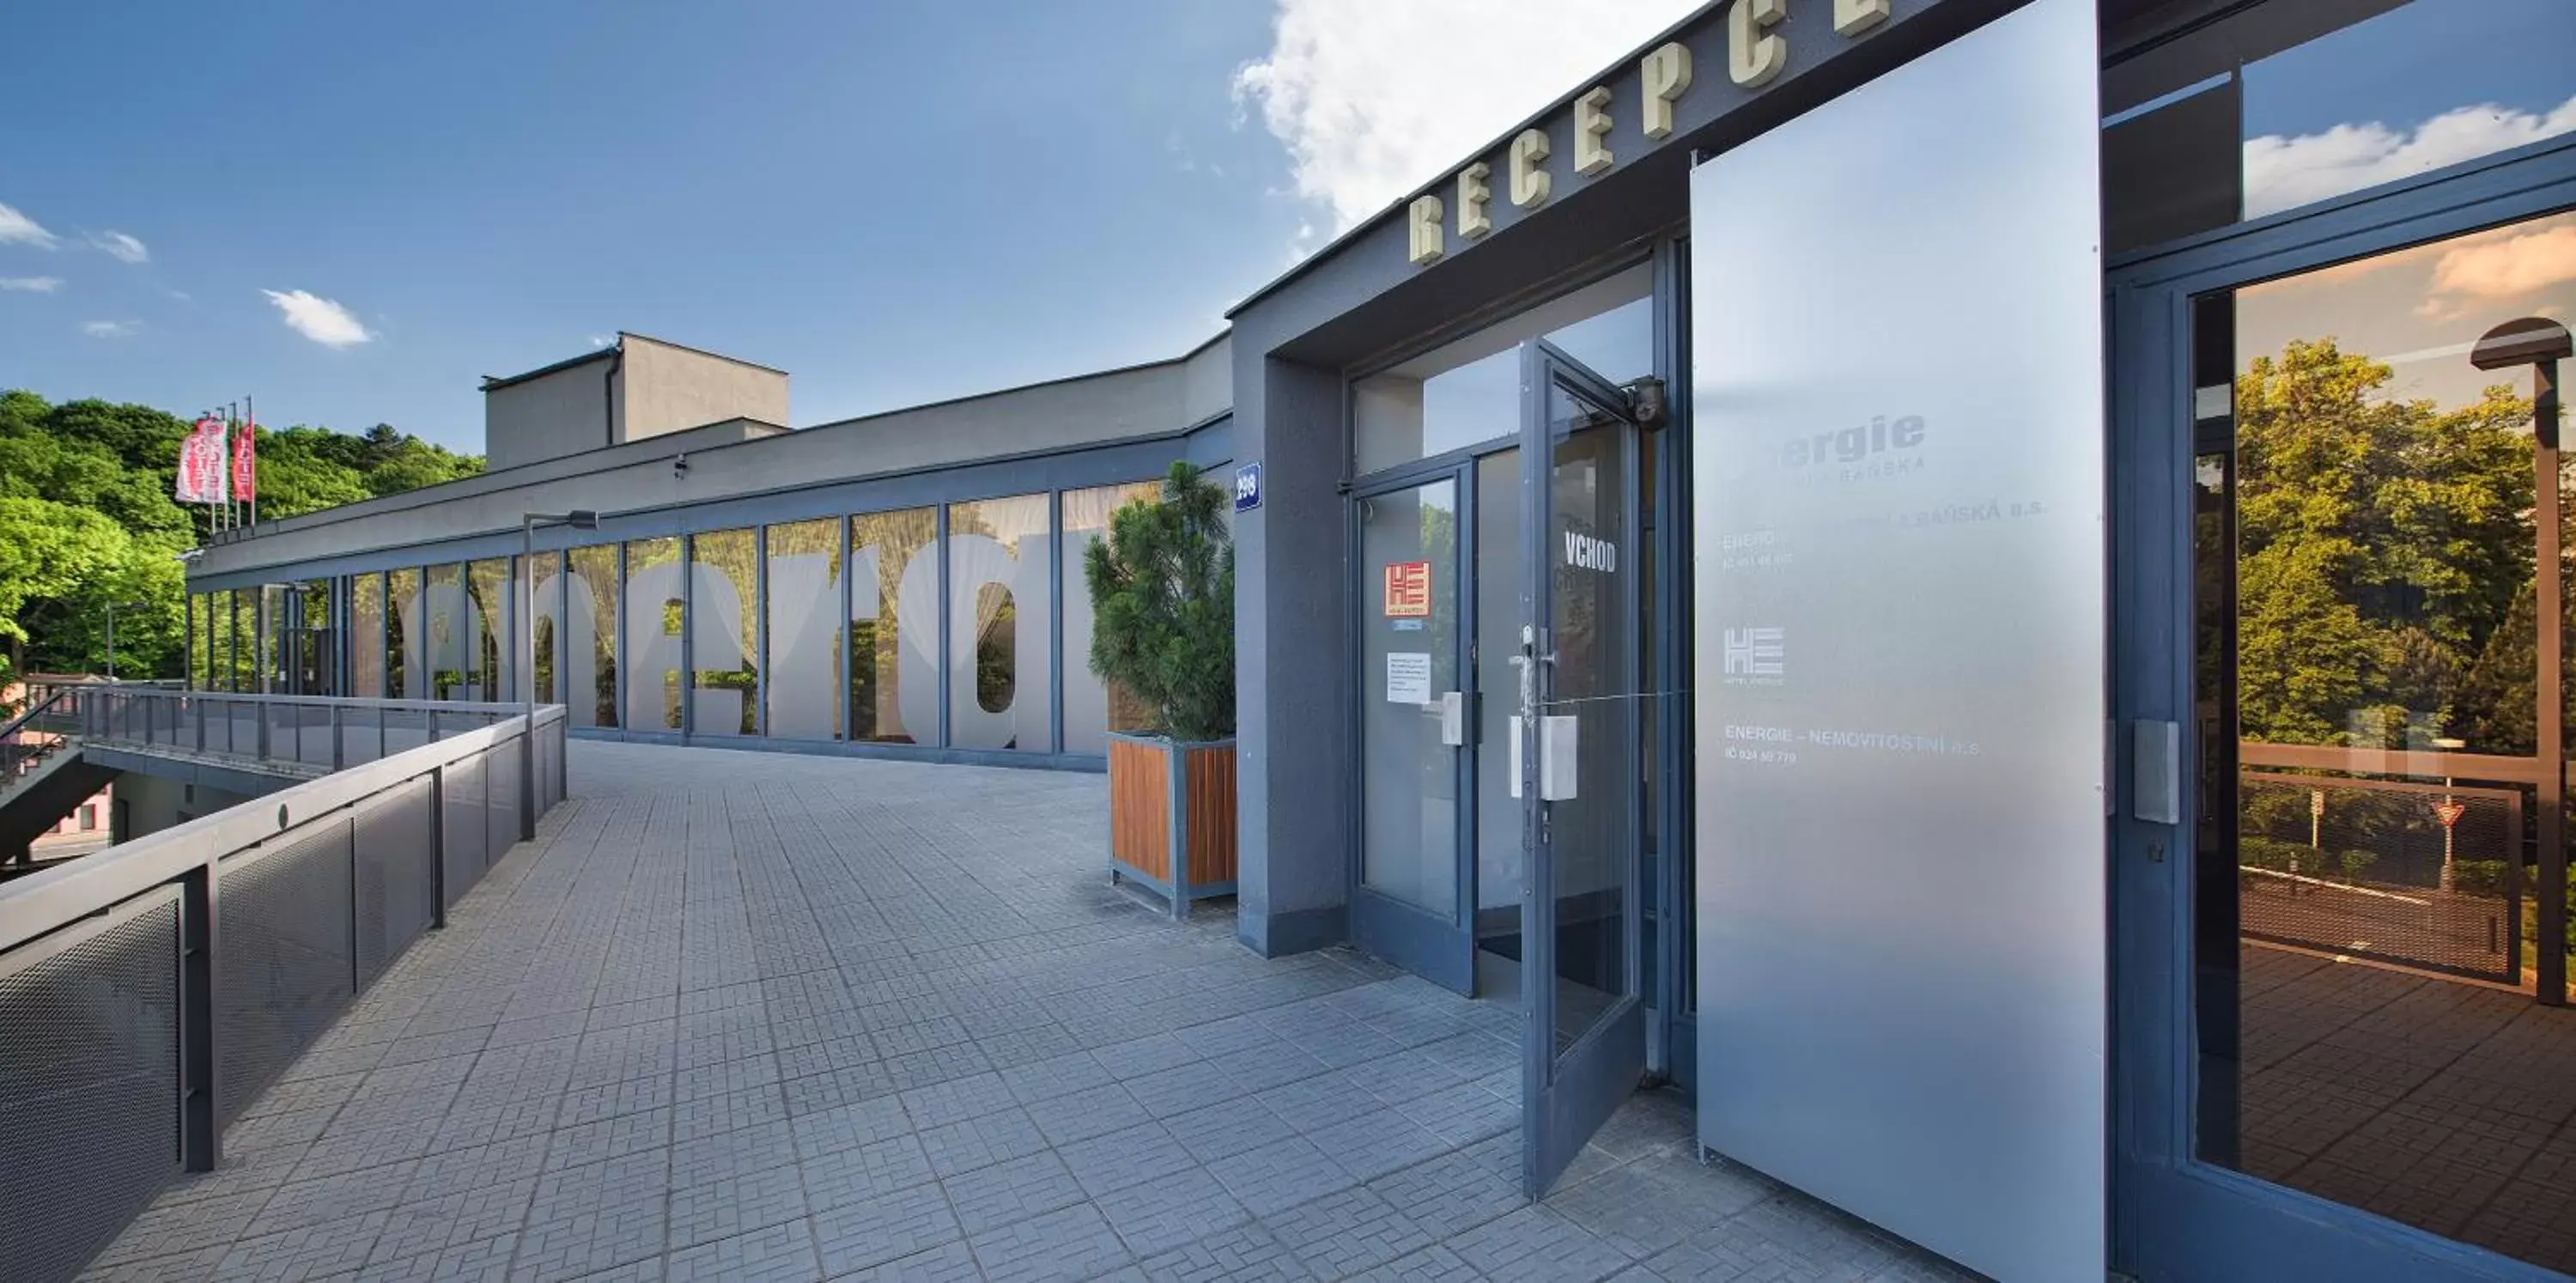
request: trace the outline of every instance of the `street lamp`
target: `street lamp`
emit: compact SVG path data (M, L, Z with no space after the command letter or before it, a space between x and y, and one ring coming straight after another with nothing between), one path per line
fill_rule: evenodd
M595 532L599 524L596 510L575 510L559 514L526 513L523 517L523 539L518 578L519 609L517 627L525 666L521 673L525 724L522 738L521 803L521 840L535 838L535 719L536 713L533 566L533 535L538 526L557 526Z
M122 603L112 603L106 606L106 676L112 682L115 678L115 620L118 610L133 612L148 609L149 602L126 602Z
M2543 882L2538 911L2539 939L2536 996L2542 1005L2560 1006L2566 1003L2566 855L2563 842L2564 750L2561 741L2563 634L2558 363L2576 353L2568 328L2545 317L2526 317L2497 325L2474 343L2469 360L2481 372L2532 366L2534 374L2533 416L2537 546L2535 560L2535 744L2537 829Z

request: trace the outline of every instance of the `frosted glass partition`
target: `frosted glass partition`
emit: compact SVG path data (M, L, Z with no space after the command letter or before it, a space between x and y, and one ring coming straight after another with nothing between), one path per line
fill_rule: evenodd
M2095 14L2091 0L2039 0L1704 163L1691 174L1694 490L1699 1135L1705 1145L2001 1281L2101 1278L2106 1254L2103 395ZM1901 216L1855 222L1854 210L1886 209L1895 192ZM1939 520L1973 499L1983 518Z
M383 575L378 571L352 577L349 592L349 617L350 695L361 698L379 698L384 696L385 652L382 635L385 624L385 591Z
M839 738L843 734L840 522L824 519L769 527L763 532L766 570L766 733L774 737L823 740Z
M387 580L386 626L383 639L387 699L425 698L428 687L420 648L411 640L423 621L419 618L422 572L414 567L390 571Z
M428 678L427 697L440 700L470 699L479 690L482 677L477 666L482 658L474 639L480 623L467 598L462 566L453 563L428 567L423 573L417 627L408 631L406 636L420 651Z
M1064 601L1062 644L1064 753L1106 754L1106 732L1147 729L1153 719L1153 712L1121 687L1105 684L1088 666L1096 618L1083 566L1090 546L1106 538L1112 513L1128 503L1156 498L1160 492L1160 483L1144 482L1064 492L1061 496Z
M675 731L683 729L683 649L685 614L679 542L675 537L628 542L625 546L625 727L630 730Z
M470 695L459 695L468 700L498 702L508 698L509 678L519 665L509 645L516 613L513 558L480 560L468 564L466 580L467 596L466 610L472 644Z
M515 697L545 704L562 702L557 683L558 646L562 631L563 597L562 554L558 552L543 552L534 555L529 572L530 588L527 600L531 623L534 665L532 674L523 670L526 660L520 659L514 667ZM529 645L529 641L513 636L513 646ZM514 609L523 600L514 597Z
M1047 552L1051 544L1047 496L1039 494L955 504L948 507L950 743L956 747L1048 752L1052 747L1049 604L1051 574Z
M939 571L936 510L925 508L868 514L849 519L851 610L847 647L853 740L896 743L938 744L939 708Z
M759 602L757 539L753 530L741 529L698 534L690 536L690 731L698 736L734 736L759 733L758 675L754 663Z
M567 554L564 662L564 679L568 717L573 726L618 727L621 721L618 699L619 625L621 593L618 545L610 544L571 549Z

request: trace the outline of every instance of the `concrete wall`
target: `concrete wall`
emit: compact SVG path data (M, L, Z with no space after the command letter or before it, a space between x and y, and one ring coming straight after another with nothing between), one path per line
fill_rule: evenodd
M120 776L115 786L119 800L125 803L120 817L126 827L114 835L117 842L124 842L169 829L189 818L195 818L251 800L250 795L227 792L202 785L194 785L139 772L127 772Z
M638 441L722 420L747 419L782 425L789 422L789 376L784 372L630 333L622 337L624 403L619 441Z
M1221 344L1201 350L1195 384L1188 359L1165 362L747 439L759 425L725 425L730 440L708 438L709 428L621 445L585 458L555 460L529 468L260 526L258 534L209 546L190 568L192 587L202 592L213 578L259 573L312 561L516 530L525 512L590 509L608 516L858 478L904 473L1178 433L1210 416L1200 412L1218 391L1211 355L1225 352ZM686 450L689 471L676 474L672 457Z
M613 442L615 429L609 404L616 354L612 351L538 376L485 391L485 451L488 469L497 471L604 448Z

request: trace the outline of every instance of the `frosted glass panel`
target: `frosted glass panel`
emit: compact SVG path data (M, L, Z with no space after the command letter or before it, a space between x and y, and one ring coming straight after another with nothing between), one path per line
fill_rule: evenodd
M390 571L388 578L387 628L385 638L388 687L386 693L389 698L430 699L425 649L418 639L426 622L422 608L422 570L409 568Z
M631 542L626 545L625 628L625 725L628 729L677 731L683 728L682 689L684 606L679 542L675 537Z
M729 736L758 733L757 675L753 668L758 604L757 547L754 531L746 529L697 534L690 537L691 733L698 736Z
M460 698L496 702L506 698L508 675L520 667L511 654L511 621L515 616L513 559L491 559L470 563L467 570L468 615L472 622L472 684Z
M767 576L767 733L773 736L806 739L835 739L842 734L840 523L826 519L770 527L765 531Z
M2099 1278L2106 1255L2103 395L2094 4L2039 0L1706 163L1692 173L1694 554L1700 1139L1710 1147L2001 1281ZM1893 191L1901 217L1855 221L1854 210L1886 208Z
M1106 732L1147 729L1153 719L1153 711L1122 688L1107 685L1089 667L1095 615L1083 567L1090 546L1106 538L1112 513L1128 503L1155 498L1160 492L1160 483L1144 482L1064 492L1060 499L1064 537L1061 551L1065 592L1063 642L1065 753L1106 754Z
M531 612L534 662L533 689L527 672L517 670L515 698L532 698L541 705L561 702L557 677L559 662L558 646L563 630L561 552L536 553L531 570Z
M936 509L923 508L857 516L849 520L851 612L847 649L854 740L882 742L936 744L939 714L938 657L939 617Z
M949 510L950 742L957 747L1046 751L1052 748L1049 639L1050 591L1048 504L1046 495L1029 495L952 505Z
M564 658L568 716L573 726L619 727L620 723L617 693L619 604L621 600L617 544L572 549L567 554L569 570L566 586Z

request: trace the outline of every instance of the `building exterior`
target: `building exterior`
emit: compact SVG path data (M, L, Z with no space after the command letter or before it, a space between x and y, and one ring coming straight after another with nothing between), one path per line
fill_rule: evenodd
M2576 1266L2576 1025L2566 1009L2565 681L2535 622L2565 614L2554 381L2576 287L2576 37L2558 0L1721 0L1241 302L1224 336L1166 362L783 433L786 376L646 339L488 386L491 474L229 536L192 564L193 681L214 686L565 702L586 736L1093 769L1125 710L1089 674L1079 552L1115 506L1179 459L1238 478L1239 938L1271 955L1346 941L1458 991L1521 995L1529 1011L1524 1140L1530 1186L1545 1189L1620 1097L1656 1077L1695 1094L1703 1143L1994 1277L2518 1279ZM596 509L599 529L540 528L522 560L523 516Z

